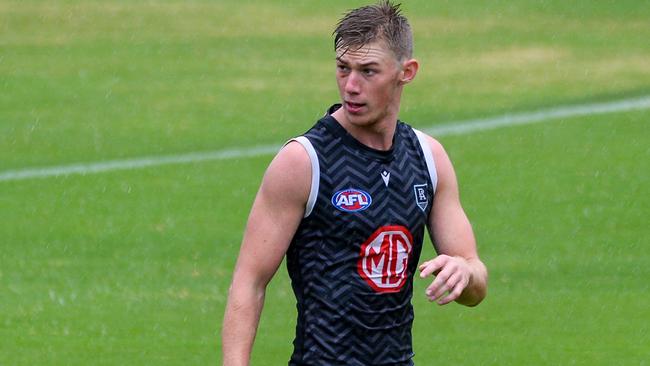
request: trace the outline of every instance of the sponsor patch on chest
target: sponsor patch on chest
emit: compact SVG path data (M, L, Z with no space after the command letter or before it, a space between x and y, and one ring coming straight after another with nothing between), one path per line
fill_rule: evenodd
M408 279L408 265L413 247L413 239L411 233L406 227L399 225L390 225L381 227L374 232L361 246L360 254L357 265L358 273L373 290L380 293L388 293L400 291Z
M353 212L365 210L371 205L372 201L370 194L362 190L354 188L349 188L337 192L332 196L331 203L339 210L347 212Z

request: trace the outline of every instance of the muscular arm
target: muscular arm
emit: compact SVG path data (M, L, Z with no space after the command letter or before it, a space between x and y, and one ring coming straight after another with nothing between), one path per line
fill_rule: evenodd
M436 301L442 305L454 301L467 306L474 306L481 302L487 293L487 269L478 256L473 230L460 202L456 176L450 160L442 145L429 136L429 144L432 150L437 169L438 183L430 217L429 228L438 256L431 260L423 263L420 268L422 278L435 274L435 279L427 289L426 294L430 301Z
M311 184L311 167L308 155L299 143L293 142L282 149L272 162L266 172L250 213L234 272L225 313L222 332L222 342L224 365L231 366L248 364L264 301L266 287L280 264L303 215Z

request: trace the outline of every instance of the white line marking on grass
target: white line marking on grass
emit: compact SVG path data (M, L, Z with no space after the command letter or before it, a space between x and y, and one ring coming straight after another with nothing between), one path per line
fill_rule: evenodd
M621 100L617 101L578 105L557 107L537 111L513 114L507 114L495 117L466 120L429 127L423 130L435 136L466 134L481 131L513 126L544 122L548 122L557 119L568 117L584 116L626 111L650 109L650 96L641 97Z
M0 174L0 181L22 180L32 178L41 178L55 176L62 176L74 174L84 175L117 170L129 170L162 165L190 163L237 158L261 156L275 153L280 149L281 145L262 145L246 148L236 148L205 152L195 152L176 155L160 156L153 156L120 160L114 160L90 163L82 163L59 166L41 167L6 171Z
M130 170L163 165L193 163L208 161L261 156L276 153L283 145L261 145L257 146L225 149L205 152L196 152L176 155L156 156L88 163L82 163L58 166L29 168L0 172L0 182L77 174L84 175L119 170ZM494 117L456 121L428 127L422 129L434 136L457 135L506 127L536 123L547 122L560 118L591 115L636 110L650 109L650 96L615 101L559 107L524 113L508 114Z

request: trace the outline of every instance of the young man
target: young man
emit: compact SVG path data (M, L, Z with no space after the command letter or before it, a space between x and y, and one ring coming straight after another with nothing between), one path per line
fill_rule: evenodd
M419 270L421 277L436 276L424 295L442 305L453 301L470 306L476 305L486 296L487 270L478 257L472 229L460 203L454 169L444 149L437 141L401 122L397 119L403 87L415 78L419 65L412 55L412 34L407 20L400 14L399 7L384 1L378 4L355 9L342 18L335 31L336 75L341 100L304 135L289 142L277 155L268 168L252 208L234 273L223 325L223 352L225 365L247 365L263 305L266 287L285 255L297 302L298 316L291 365L412 365L413 352L411 338L413 311L411 304L413 275ZM418 265L425 228L429 229L438 257Z

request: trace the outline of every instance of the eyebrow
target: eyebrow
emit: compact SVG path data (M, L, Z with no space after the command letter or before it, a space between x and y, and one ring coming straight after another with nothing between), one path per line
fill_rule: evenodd
M364 67L373 66L377 66L380 64L376 61L367 61L369 62L360 63L359 66ZM344 60L340 57L336 57L336 60L342 63L348 64L349 62L345 60Z

